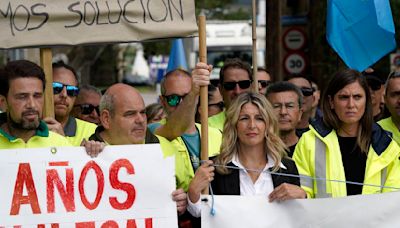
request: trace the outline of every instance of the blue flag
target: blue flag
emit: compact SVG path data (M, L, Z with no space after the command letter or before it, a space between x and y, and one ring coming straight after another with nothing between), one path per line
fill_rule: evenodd
M172 47L170 53L169 60L166 72L169 72L176 69L182 69L187 71L188 70L183 43L182 39L175 39L173 42Z
M389 0L328 0L327 29L327 39L332 48L336 51L348 67L361 71L371 66L381 58L396 48L395 31Z

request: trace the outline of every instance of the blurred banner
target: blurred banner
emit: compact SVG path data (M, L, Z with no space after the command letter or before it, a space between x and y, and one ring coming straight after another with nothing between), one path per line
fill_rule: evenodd
M9 48L60 45L68 45L142 41L162 38L181 37L189 37L197 35L197 27L195 15L194 0L163 0L159 1L145 0L136 1L132 0L83 1L54 0L0 0L0 28L2 28L0 39L0 48Z
M371 195L361 195L338 198L292 200L280 202L269 203L267 196L214 196L214 208L215 212L214 216L210 214L212 200L212 196L202 196L202 198L208 197L207 202L202 202L202 219L201 223L203 228L218 228L222 227L237 228L249 227L253 228L276 227L288 228L317 227L329 228L344 227L396 227L400 222L399 210L400 192L395 192Z

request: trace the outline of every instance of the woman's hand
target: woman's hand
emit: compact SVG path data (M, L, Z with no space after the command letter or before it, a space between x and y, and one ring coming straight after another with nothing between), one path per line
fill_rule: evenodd
M282 201L292 199L302 199L306 198L306 192L300 187L296 185L285 183L283 183L277 187L270 193L269 198L269 202L278 201Z
M191 182L189 186L188 196L189 196L190 201L194 203L198 201L202 190L208 188L209 183L214 179L214 172L215 168L211 165L213 165L213 161L209 160L203 163L197 170L194 177Z

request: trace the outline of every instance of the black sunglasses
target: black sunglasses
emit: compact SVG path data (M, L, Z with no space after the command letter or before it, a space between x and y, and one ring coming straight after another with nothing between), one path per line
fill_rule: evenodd
M312 88L307 88L303 87L301 88L300 88L303 95L303 96L307 97L313 95L314 89Z
M252 82L252 80L240 80L242 81L232 82L224 82L223 84L223 88L226 90L231 90L235 89L237 84L238 84L241 89L245 89L249 88Z
M178 106L182 100L186 95L186 94L182 96L175 94L171 94L173 95L165 95L163 96L166 100L169 106L174 107Z
M86 115L88 115L92 113L94 109L95 111L96 109L97 114L100 115L99 106L95 106L91 104L76 104L78 105L74 105L74 107L80 107L81 110L81 114Z
M271 81L267 80L258 80L259 86L260 84L262 88L265 88L271 84Z
M220 102L212 104L208 104L208 107L215 106L216 106L220 109L223 110L224 108L224 103L225 102L221 101Z
M79 88L77 86L67 85L63 84L59 82L54 82L52 83L53 89L53 94L57 94L61 93L64 87L66 87L66 91L68 96L73 97L77 96L79 93Z

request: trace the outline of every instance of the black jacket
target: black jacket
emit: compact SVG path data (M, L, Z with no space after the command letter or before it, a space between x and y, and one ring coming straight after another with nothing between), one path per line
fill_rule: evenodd
M239 169L230 169L230 173L226 175L222 175L216 171L214 179L211 183L212 188L214 195L240 195L240 190ZM295 185L300 186L300 181L298 177L291 177L271 174L274 188L275 188L284 183L294 184ZM294 161L287 159L282 159L282 163L287 169L280 168L276 173L293 174L298 176L298 171ZM236 166L231 162L227 166Z

